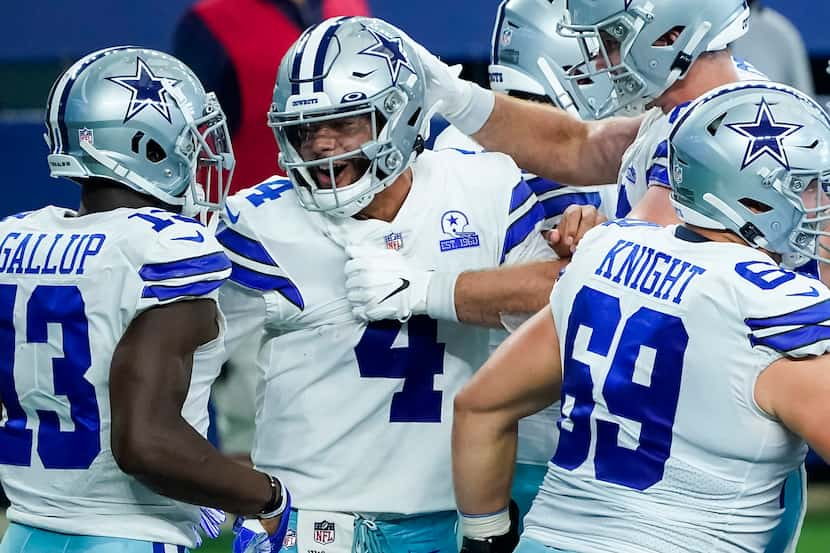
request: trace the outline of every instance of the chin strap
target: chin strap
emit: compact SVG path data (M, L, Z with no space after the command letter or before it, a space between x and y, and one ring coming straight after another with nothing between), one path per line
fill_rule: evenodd
M183 198L173 196L157 188L154 184L137 173L127 168L103 152L87 142L82 141L79 146L84 152L113 173L132 188L139 192L152 195L165 203L172 205L183 205L184 201Z

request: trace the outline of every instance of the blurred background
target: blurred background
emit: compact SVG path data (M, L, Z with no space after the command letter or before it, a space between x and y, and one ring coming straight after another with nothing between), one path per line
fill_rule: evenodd
M417 3L392 0L200 0L144 0L140 1L98 0L75 1L31 0L5 3L3 37L0 43L0 126L0 182L4 192L0 204L0 217L50 204L77 207L78 190L71 182L48 177L42 118L50 85L59 73L84 54L112 45L131 44L175 52L194 68L202 80L215 91L232 120L237 156L258 157L259 167L237 180L237 185L250 185L277 171L275 150L264 120L278 60L303 26L331 14L369 12L398 26L448 62L464 64L464 75L485 84L490 53L490 40L498 0L421 0ZM830 53L830 2L810 0L770 0L753 3L757 34L734 47L735 55L744 58L774 78L794 84L822 101L830 100L830 79L825 71ZM811 481L811 502L799 553L830 553L830 469L812 456L809 466ZM244 22L243 10L257 8L257 3L274 4L294 27L266 30L239 52L227 47L229 37L215 31L233 19ZM245 109L248 93L235 80L259 83L257 109ZM245 76L250 60L259 61L257 77ZM227 542L211 546L216 550L229 551ZM240 136L249 127L254 127L253 136ZM242 36L247 30L232 31Z

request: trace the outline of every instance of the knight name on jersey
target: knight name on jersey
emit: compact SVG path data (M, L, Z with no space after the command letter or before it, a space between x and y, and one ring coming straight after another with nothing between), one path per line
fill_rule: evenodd
M620 239L612 246L595 272L595 274L618 284L622 284L647 295L664 300L668 299L672 292L678 289L671 301L680 305L684 293L693 279L707 271L703 268L642 244Z
M10 232L0 237L0 273L17 274L52 275L84 274L84 268L88 257L98 255L107 237L103 234L24 233Z

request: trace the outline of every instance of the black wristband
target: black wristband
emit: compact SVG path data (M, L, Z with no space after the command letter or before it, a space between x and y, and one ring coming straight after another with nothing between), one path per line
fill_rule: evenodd
M270 513L278 509L281 504L281 498L279 492L279 488L277 484L277 480L271 475L263 473L268 479L271 490L271 495L269 500L259 512L258 514L262 515Z

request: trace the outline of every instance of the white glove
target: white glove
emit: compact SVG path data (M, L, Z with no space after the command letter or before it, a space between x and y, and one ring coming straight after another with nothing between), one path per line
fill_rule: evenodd
M449 66L408 36L403 35L420 59L426 73L426 95L425 102L428 113L439 112L465 134L470 135L480 130L489 118L494 108L495 97L492 91L484 89L474 83L459 78L461 65Z
M375 246L351 245L346 248L346 253L350 259L345 266L347 297L351 304L354 315L364 321L395 319L405 323L412 315L426 314L433 318L455 321L454 291L457 274L444 273L424 270L416 267L398 251Z

